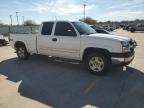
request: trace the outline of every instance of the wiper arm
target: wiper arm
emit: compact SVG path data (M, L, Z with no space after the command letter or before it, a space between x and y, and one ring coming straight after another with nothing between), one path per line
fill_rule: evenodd
M84 33L81 35L86 35L95 34L97 32L93 33Z

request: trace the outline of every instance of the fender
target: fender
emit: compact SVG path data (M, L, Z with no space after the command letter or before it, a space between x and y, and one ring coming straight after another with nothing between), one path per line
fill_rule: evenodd
M105 55L111 60L111 54L108 50L101 48L89 47L90 48L86 48L83 53L82 58L83 61L87 56L88 55L92 53L97 52L101 53Z

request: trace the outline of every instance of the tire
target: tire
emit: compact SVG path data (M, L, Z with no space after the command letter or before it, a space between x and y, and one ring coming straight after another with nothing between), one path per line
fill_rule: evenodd
M133 34L135 31L135 29L133 28L130 30Z
M109 71L111 63L109 58L104 55L105 54L98 53L94 53L89 55L88 55L84 61L84 65L90 72L91 73L97 75L103 75L107 73Z
M16 52L19 59L26 60L29 58L29 53L27 51L26 47L23 45L18 45L16 48Z

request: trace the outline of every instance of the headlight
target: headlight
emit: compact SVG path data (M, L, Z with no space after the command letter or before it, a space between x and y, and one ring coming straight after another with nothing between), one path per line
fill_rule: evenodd
M126 41L122 41L121 43L123 47L129 47L129 43Z
M124 53L129 52L130 48L129 50L129 42L125 41L123 41L121 42L122 46L122 53Z

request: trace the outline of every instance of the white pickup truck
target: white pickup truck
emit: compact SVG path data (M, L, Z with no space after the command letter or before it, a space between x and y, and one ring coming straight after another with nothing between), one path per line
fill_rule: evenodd
M121 63L119 64L127 65L133 60L134 56L134 49L136 46L136 42L133 40L127 37L117 36L110 34L102 34L96 33L94 29L93 29L88 25L82 22L57 21L51 21L47 22L43 22L40 26L39 31L37 34L10 34L9 40L12 47L16 50L18 58L23 59L28 59L29 55L36 54L46 55L56 57L68 59L73 60L81 61L84 65L90 72L95 74L98 75L102 75L109 71L110 66L113 61L118 61Z

